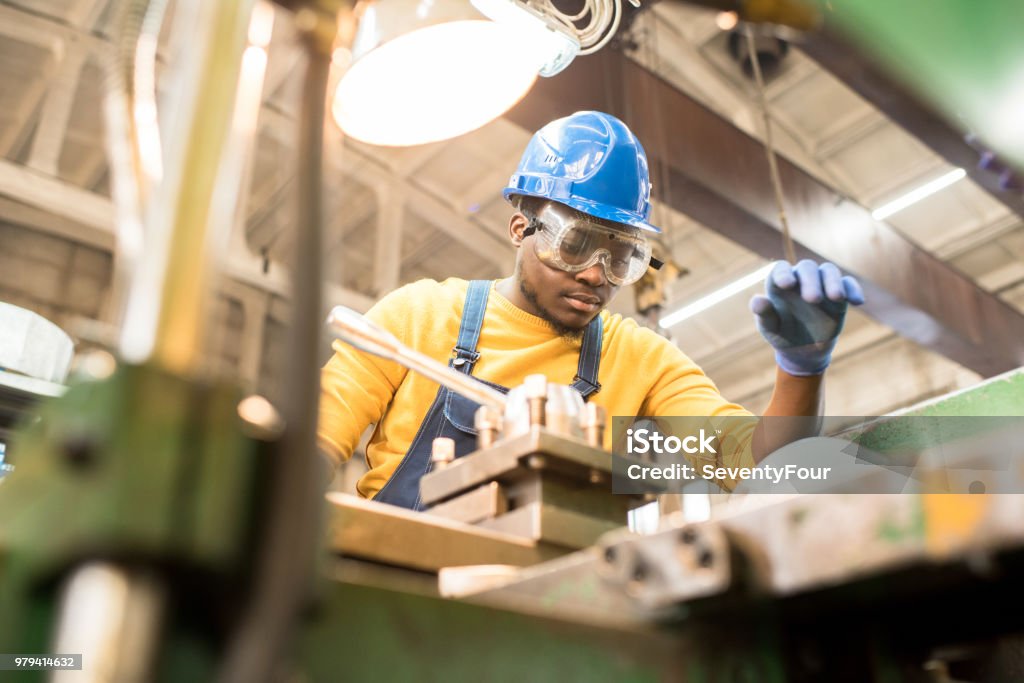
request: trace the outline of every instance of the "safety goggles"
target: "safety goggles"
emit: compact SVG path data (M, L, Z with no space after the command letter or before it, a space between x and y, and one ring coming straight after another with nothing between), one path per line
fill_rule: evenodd
M534 246L537 257L546 265L571 273L581 272L600 262L607 279L616 286L629 285L639 280L649 266L657 270L664 264L651 256L651 245L639 229L628 227L612 228L588 221L571 209L555 203L549 203L543 207L524 232L524 236L536 235Z

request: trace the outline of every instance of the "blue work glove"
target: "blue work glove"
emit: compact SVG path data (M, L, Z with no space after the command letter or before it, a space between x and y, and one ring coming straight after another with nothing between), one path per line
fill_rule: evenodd
M766 296L757 295L751 299L750 307L755 316L757 329L775 350L777 364L786 373L796 376L810 376L823 373L831 361L831 354L843 325L848 303L859 305L864 302L863 290L857 280L851 276L843 276L838 267L828 261L820 265L806 258L794 266L784 261L777 262L766 280Z

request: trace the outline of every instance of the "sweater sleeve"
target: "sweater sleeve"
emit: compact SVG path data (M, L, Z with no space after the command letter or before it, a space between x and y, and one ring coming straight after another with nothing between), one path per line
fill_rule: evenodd
M644 414L651 417L688 417L715 418L711 421L716 427L721 426L719 437L720 451L716 464L731 467L754 467L751 445L756 422L751 412L723 397L713 382L698 365L672 343L649 330L639 329L640 334L651 337L644 342L649 349L650 364L655 380L647 396ZM725 489L732 490L738 482L733 480L722 481Z
M334 354L322 370L318 436L320 447L338 464L350 458L361 436L368 426L380 420L408 371L398 364L358 350L344 342L337 340L332 343ZM391 292L371 308L366 317L393 334L403 343L409 345L416 306L418 282Z

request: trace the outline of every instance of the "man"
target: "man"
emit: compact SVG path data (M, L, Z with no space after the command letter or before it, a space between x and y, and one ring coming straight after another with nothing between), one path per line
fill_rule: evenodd
M533 136L503 196L517 208L509 222L509 238L518 251L513 275L497 282L420 281L391 292L366 314L413 348L503 390L521 384L527 375L539 373L556 383L571 384L583 397L604 407L609 415L750 416L743 408L724 399L696 364L662 336L603 309L621 287L636 282L653 263L647 236L661 231L649 224L650 188L646 155L638 140L620 120L600 112L581 112L548 124ZM438 435L456 439L458 457L474 449L472 402L403 367L335 342L335 354L323 370L320 433L323 450L340 461L350 456L367 425L377 425L366 451L370 471L357 483L360 495L419 510L419 480L429 469L431 444ZM776 350L777 380L766 415L812 416L821 414L823 377L849 302L863 302L859 284L832 265L803 261L794 267L780 261L768 279L767 294L750 302L761 333ZM802 434L761 435L753 456L756 460Z

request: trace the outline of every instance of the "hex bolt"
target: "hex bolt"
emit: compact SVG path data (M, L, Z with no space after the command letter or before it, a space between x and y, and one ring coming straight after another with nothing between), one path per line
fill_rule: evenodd
M527 458L526 464L529 468L537 470L544 469L547 464L546 458L542 455L532 455Z
M580 425L582 429L586 440L589 445L598 448L602 448L606 422L606 410L601 406L589 402L584 405L583 411L580 417Z
M438 437L433 440L432 445L431 457L432 469L439 470L449 465L455 458L455 444L453 439L445 437Z
M526 376L524 383L525 395L527 400L529 413L529 420L531 427L536 426L544 426L546 423L547 379L544 375L538 374Z
M493 407L484 405L477 410L474 416L474 425L477 431L477 444L478 448L483 449L488 448L493 445L496 440L502 424L502 416L500 412Z

